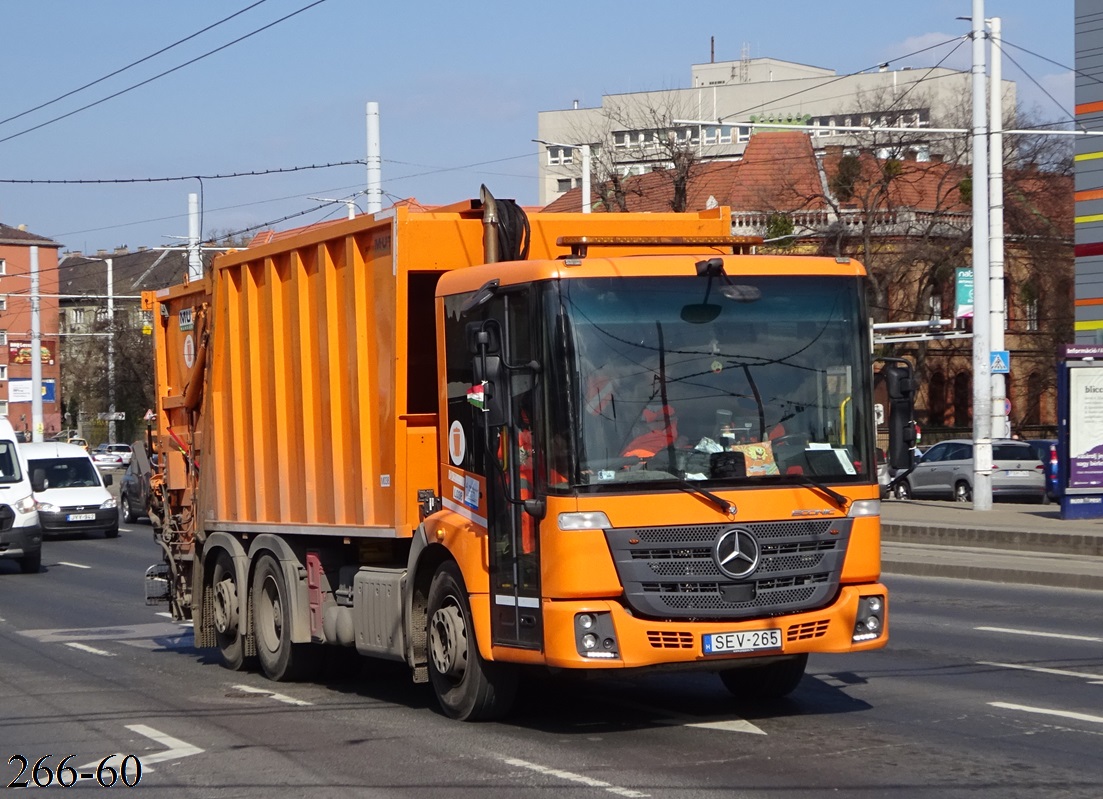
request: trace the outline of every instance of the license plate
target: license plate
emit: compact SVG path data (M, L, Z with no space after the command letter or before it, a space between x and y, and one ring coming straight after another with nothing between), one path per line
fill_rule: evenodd
M95 519L95 513L73 513L66 517L68 522L90 521Z
M1029 476L1029 472L1025 470L1011 470L1007 473L1009 477L1019 478L1023 478Z
M737 653L781 649L780 629L768 629L710 634L705 634L702 639L703 645L703 654L707 655Z

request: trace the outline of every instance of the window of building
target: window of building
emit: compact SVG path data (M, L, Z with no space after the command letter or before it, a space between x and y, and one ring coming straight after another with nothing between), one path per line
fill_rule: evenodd
M0 296L0 311L7 311L7 296Z
M0 330L0 347L7 347L7 330Z
M1 258L0 259L0 275L6 275L6 260Z
M1025 320L1026 331L1035 331L1039 330L1039 303L1037 298L1027 301L1024 306Z
M740 126L738 129L738 142L743 143L749 141L751 133L751 128L748 126Z
M617 131L613 133L613 142L615 148L625 148L629 146L630 142L630 133L627 131Z
M70 323L74 326L79 326L84 324L85 320L85 310L82 308L74 308L69 310L69 315Z
M941 295L937 294L930 297L931 319L942 319L942 299Z
M557 179L557 191L562 193L570 190L573 188L572 184L572 180L569 178Z
M0 381L7 381L7 364L0 364Z
M548 165L569 165L573 163L573 148L568 147L548 146Z
M5 416L9 414L8 404L8 400L0 400L0 415Z

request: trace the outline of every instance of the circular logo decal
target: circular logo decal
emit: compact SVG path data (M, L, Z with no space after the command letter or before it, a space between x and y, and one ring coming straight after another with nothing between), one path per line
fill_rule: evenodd
M464 459L466 452L466 442L464 428L458 420L453 422L449 429L448 440L448 446L449 456L453 465L460 466Z
M714 558L721 572L732 579L742 579L752 574L757 568L760 558L760 549L758 541L748 530L741 528L733 528L720 535L714 546Z
M193 367L195 360L195 344L193 336L190 332L186 336L183 343L183 355L186 366L190 369Z

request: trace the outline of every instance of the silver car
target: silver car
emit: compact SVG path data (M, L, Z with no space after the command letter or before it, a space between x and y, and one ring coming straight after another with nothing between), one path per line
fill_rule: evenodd
M974 476L973 441L968 439L954 439L941 442L933 446L923 455L910 473L896 481L895 496L901 499L915 498L952 499L963 502L971 502ZM992 499L1040 503L1044 502L1046 489L1045 467L1034 449L1024 441L997 438L993 442Z

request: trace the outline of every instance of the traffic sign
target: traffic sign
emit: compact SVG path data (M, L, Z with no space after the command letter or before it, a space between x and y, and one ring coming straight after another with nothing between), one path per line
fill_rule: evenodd
M1008 374L1010 370L1010 360L1009 351L1003 350L1001 351L992 351L990 354L990 372L993 374Z

